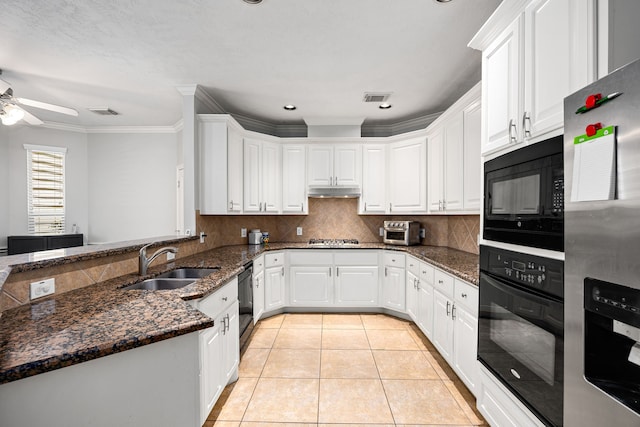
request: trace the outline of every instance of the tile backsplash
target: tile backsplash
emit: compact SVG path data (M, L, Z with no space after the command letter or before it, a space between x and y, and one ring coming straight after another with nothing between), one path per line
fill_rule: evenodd
M426 229L426 237L423 241L423 245L446 246L472 253L478 254L477 236L479 232L479 215L358 215L358 199L309 199L309 215L255 215L251 216L203 215L197 217L197 232L204 231L207 235L207 246L212 248L226 245L247 244L247 237L241 237L241 228L246 228L248 232L253 229L270 232L271 242L306 242L312 238L326 238L331 239L354 238L362 242L382 242L379 232L384 220L414 220L420 222L422 227ZM297 236L296 232L297 227L303 227L303 236Z

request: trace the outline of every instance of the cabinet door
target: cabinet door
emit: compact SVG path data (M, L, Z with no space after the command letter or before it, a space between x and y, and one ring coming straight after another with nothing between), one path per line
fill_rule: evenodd
M259 212L262 205L260 190L261 186L261 170L262 166L261 157L261 142L256 140L244 139L244 212Z
M284 288L284 266L266 268L265 273L265 312L267 312L284 306L285 295Z
M452 116L447 122L445 129L444 182L444 210L449 211L461 210L463 206L463 175L465 171L463 163L463 116L461 112Z
M403 268L391 266L385 266L385 274L383 286L383 306L392 309L403 312L405 311L405 290L406 286L405 273L405 269Z
M280 178L282 174L280 156L280 148L279 144L271 143L263 143L261 157L261 168L262 172L261 189L261 195L263 206L263 211L266 212L276 213L280 211L280 202L281 182Z
M485 154L519 141L520 123L519 105L521 97L519 91L521 68L521 21L522 17L518 17L483 53L483 76L482 101L483 105L484 129L482 152Z
M377 266L336 266L336 276L334 281L335 291L335 306L362 307L374 307L378 306L379 279Z
M434 312L432 341L434 345L449 364L453 363L452 353L453 349L453 324L451 317L452 304L449 298L444 295L437 290L434 290Z
M224 380L224 368L220 362L223 358L223 347L222 322L218 323L218 319L215 319L216 326L207 329L200 333L201 369L201 423L203 424L211 411L223 389L226 384Z
M229 212L238 213L242 212L243 190L243 141L240 133L233 129L228 128L228 138L227 142L228 148L227 168L227 203Z
M334 164L333 168L334 180L335 185L359 186L361 181L362 166L361 149L361 145L334 145Z
M328 186L333 184L333 147L330 145L322 145L318 144L309 146L307 169L307 181L308 185Z
M290 268L290 276L289 280L290 286L290 306L306 306L311 307L332 305L333 299L332 295L333 281L332 274L333 266L296 266Z
M417 323L418 298L417 289L417 278L412 272L408 271L406 273L406 288L405 292L406 296L406 311L413 321Z
M433 331L434 304L434 291L433 286L429 284L424 280L421 279L418 283L418 300L416 316L418 326L427 337L427 338L432 339Z
M477 333L478 319L468 311L462 305L456 304L452 314L454 321L454 343L453 347L454 351L454 367L457 373L473 394L477 394L477 376L479 368L477 358Z
M480 208L482 179L481 172L481 103L478 101L471 104L463 110L464 148L464 178L463 191L464 199L463 206L464 210L469 211L479 212Z
M282 146L282 151L283 163L282 168L283 174L282 185L282 211L285 213L306 213L307 200L306 195L306 147L303 145L287 145Z
M223 362L224 386L236 379L238 364L239 366L239 304L236 300L224 313L226 320L226 330L223 336Z
M363 148L363 171L362 194L360 201L360 213L385 213L387 205L386 198L387 175L386 177L387 146L380 144L374 145L365 145Z
M425 137L392 144L390 148L390 172L389 177L390 213L415 212L426 212L427 182L427 164L426 141Z
M444 172L443 168L444 160L444 130L438 127L428 138L428 189L429 211L434 212L438 212L443 210L444 190Z
M254 325L261 318L264 312L265 306L265 301L264 270L262 270L253 276L253 317Z

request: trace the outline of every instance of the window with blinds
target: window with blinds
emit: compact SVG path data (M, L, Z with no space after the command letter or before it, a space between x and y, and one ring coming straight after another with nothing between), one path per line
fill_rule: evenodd
M66 149L60 149L56 147L37 147L24 145L27 151L28 189L28 231L32 234L61 234L65 232L65 159Z

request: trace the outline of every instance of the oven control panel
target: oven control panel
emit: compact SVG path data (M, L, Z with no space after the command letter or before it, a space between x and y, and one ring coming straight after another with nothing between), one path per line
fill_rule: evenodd
M552 214L559 214L563 213L564 209L564 176L556 176L553 181L552 204Z
M563 280L564 274L564 265L563 261L516 252L481 245L480 270L529 288L533 288L563 298L564 292Z

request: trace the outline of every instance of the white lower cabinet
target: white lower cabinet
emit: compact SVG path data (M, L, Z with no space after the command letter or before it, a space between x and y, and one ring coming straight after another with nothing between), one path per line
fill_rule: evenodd
M265 283L264 260L264 256L259 256L253 263L252 289L253 299L253 317L254 325L261 318L265 310Z
M294 306L327 306L332 305L333 299L333 290L332 265L324 265L322 266L291 266L289 279L290 283L289 305Z
M378 305L379 280L377 251L360 251L340 250L336 251L320 250L304 250L302 251L291 251L289 255L289 305L300 307L374 307Z
M344 307L374 307L378 306L378 293L379 285L378 283L379 269L377 265L371 266L342 266L338 265L336 268L336 275L334 281L335 286L334 305Z
M285 306L285 274L284 259L285 255L282 251L264 254L265 266L264 303L265 313Z
M418 284L417 288L418 298L416 317L417 317L417 324L427 338L432 339L433 325L434 290L433 285L435 268L430 265L420 262L420 268Z
M199 332L200 362L200 422L204 423L224 388L227 384L236 380L238 376L239 354L239 323L238 282L236 277L214 293L204 298L189 303L208 316L214 319L214 326Z
M418 298L418 285L419 279L410 271L406 271L406 312L413 321L417 324Z
M432 341L435 347L450 365L452 365L453 347L453 328L454 324L451 317L452 302L450 297L444 294L439 290L434 290L434 308L433 331L433 337Z
M384 257L384 273L382 293L382 307L389 308L401 312L405 312L406 302L405 300L406 296L405 255L394 252L385 252Z

